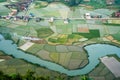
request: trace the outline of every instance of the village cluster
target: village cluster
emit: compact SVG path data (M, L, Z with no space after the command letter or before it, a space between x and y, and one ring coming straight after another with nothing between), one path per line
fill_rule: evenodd
M26 13L29 9L29 5L32 4L33 0L26 0L22 2L16 2L18 3L3 5L5 6L11 10L10 14L9 12L8 15L4 16L1 16L0 14L0 19L5 19L10 20L11 19L15 21L20 20L27 22L32 19L35 19L36 22L40 22L40 21L45 19L49 21L49 22L53 22L54 20L58 20L59 19L63 20L65 24L68 24L70 20L81 19L91 19L98 18L96 19L101 19L104 17L101 15L92 15L89 13L85 13L83 16L85 17L81 18L64 18L66 19L55 17L46 18L44 17L37 17L32 13L31 13L28 15L24 14L26 15L18 16L17 14L21 11L25 11ZM110 18L111 16L114 17L120 17L120 11L116 11L118 12L113 12L115 13L111 14Z

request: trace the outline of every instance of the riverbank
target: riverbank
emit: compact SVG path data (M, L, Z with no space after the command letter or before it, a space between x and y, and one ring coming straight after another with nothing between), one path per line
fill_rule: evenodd
M54 70L58 72L66 74L70 76L74 76L79 75L86 74L90 71L94 69L95 67L99 62L98 58L102 57L100 56L105 56L106 54L112 54L114 52L118 55L119 55L117 51L120 49L118 48L110 45L100 44L90 45L85 47L85 48L89 54L88 60L89 58L89 64L84 67L85 68L74 70L68 70L57 64L50 62L45 61L39 58L29 54L27 54L19 50L15 50L17 49L15 44L11 44L11 41L7 40L3 40L5 41L0 41L1 46L0 49L1 49L7 53L8 55L12 55L17 58L23 59L29 62L32 62L33 64L37 64L41 66L43 66L51 70ZM6 45L12 46L8 48L7 48ZM109 49L111 50L113 51L109 51ZM95 52L90 52L93 51ZM104 52L101 52L102 51ZM107 53L106 52L107 50Z

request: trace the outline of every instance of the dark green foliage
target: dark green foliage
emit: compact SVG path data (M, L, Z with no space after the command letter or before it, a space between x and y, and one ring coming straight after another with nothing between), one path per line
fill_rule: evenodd
M0 2L4 2L8 0L0 0Z
M23 76L18 73L18 74L7 75L3 73L2 71L0 71L0 80L66 80L64 79L64 76L61 75L58 75L58 76L53 76L51 77L51 76L40 76L40 75L37 77L34 75L35 74L35 72L28 70L27 73ZM53 77L53 79L52 78ZM50 78L51 78L51 79Z
M120 32L112 35L114 39L120 41Z
M10 34L8 33L1 33L4 37L6 39L11 40L12 39Z
M55 43L57 43L57 39L49 38L48 41Z
M106 7L106 0L91 0L90 2L84 3L86 4L94 7L95 9L102 8Z
M120 4L120 0L115 0L115 4Z
M78 35L84 36L84 37L89 39L96 38L100 37L100 33L99 30L90 30L90 32L88 33L74 33L76 34L80 34Z
M70 6L72 6L80 4L83 0L40 0L43 1L47 1L49 3L54 2L58 1L56 2L61 2L66 4Z

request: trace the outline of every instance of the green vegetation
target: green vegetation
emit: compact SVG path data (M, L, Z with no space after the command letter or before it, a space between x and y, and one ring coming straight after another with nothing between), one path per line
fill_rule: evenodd
M119 4L118 5L120 4L120 0L115 0L115 4Z
M84 0L68 0L70 1L62 0L57 0L57 3L58 2L62 2L70 6L74 6L79 4ZM56 0L40 0L42 1L46 1L49 2L47 3L56 2Z
M68 34L68 39L79 39L83 37L77 34L70 34L69 36Z
M89 39L96 38L100 37L100 33L99 30L90 30L89 33L73 33L75 34L79 34L79 35Z
M11 35L8 33L1 33L4 37L4 38L8 40L12 40Z
M93 80L99 78L97 79L104 80L114 80L115 78L115 76L110 72L108 68L106 68L104 64L101 63L98 65L97 66L94 70L89 73L89 76L94 76L93 79Z
M106 6L106 0L91 0L91 1L84 4L92 6L96 9L101 8L107 7Z
M0 0L0 2L4 2L8 0Z
M48 4L48 3L44 1L45 2L41 1L35 1L35 8L42 8L47 6Z
M38 52L42 49L43 49L44 44L34 44L33 46L28 49L27 48L27 52L34 54Z
M53 31L49 28L41 28L36 30L37 32L37 36L40 38L45 38L53 34Z
M50 55L51 59L57 63L58 63L59 59L59 55L61 54L58 53L51 53Z
M119 32L115 34L112 34L113 38L116 40L120 41L120 32Z
M48 41L56 44L68 44L66 43L70 44L75 43L73 42L79 41L80 38L84 38L80 35L78 34L67 34L69 35L63 34L59 34L59 35L52 37L49 38Z
M44 46L44 49L49 52L56 52L56 46L51 45L47 44Z
M111 54L113 55L106 55L109 57L114 57L116 59L120 62L120 58L115 54Z

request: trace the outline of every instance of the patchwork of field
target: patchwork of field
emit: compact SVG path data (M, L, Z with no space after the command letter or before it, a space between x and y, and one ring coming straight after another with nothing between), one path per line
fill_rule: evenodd
M109 72L111 71L107 68L106 67L103 63L100 63L94 70L89 73L89 76L94 79L97 80L114 80L115 78L115 76L111 73L113 72Z
M75 69L82 68L86 65L88 64L88 56L85 52L81 46L77 46L71 44L78 42L83 43L78 40L83 39L91 40L92 43L96 42L98 38L102 37L106 35L112 35L116 40L120 41L120 37L119 36L120 32L120 28L119 25L106 25L101 22L103 21L97 20L89 20L83 19L79 20L75 20L75 18L83 18L85 13L89 13L93 15L102 15L103 18L107 18L111 15L114 10L103 9L99 9L95 10L91 9L89 10L83 7L76 7L72 9L65 5L60 3L52 3L50 4L46 7L40 8L36 8L34 3L30 5L30 7L27 12L25 11L18 13L17 16L29 16L30 14L31 13L35 15L35 17L41 17L45 19L40 21L41 22L36 22L35 18L31 19L30 20L29 22L25 22L21 20L15 21L12 19L8 20L2 19L0 21L0 33L8 33L12 35L15 34L22 36L31 36L35 37L44 38L47 42L48 40L48 44L38 44L34 43L27 49L25 51L40 58L44 60L50 61L61 65L68 69ZM10 59L0 63L0 70L8 74L17 73L25 74L29 69L35 71L37 76L38 74L44 75L51 75L51 74L58 75L55 71L55 74L53 72L39 67L18 59ZM89 76L96 80L113 80L115 77L101 62L94 70L89 73ZM0 15L8 15L9 12L10 14L10 10L4 7L3 5L8 3L0 3ZM12 36L12 40L14 40L16 44L21 37L16 36ZM116 20L114 21L110 20L107 22L112 23L114 23L119 24L120 20ZM27 42L24 40L20 40L19 46L23 45ZM57 18L52 23L48 21L50 20L48 19L52 17ZM63 20L67 18L71 18L68 20L68 24L65 24ZM92 39L95 38L93 41L90 39ZM52 44L56 43L55 44L55 45ZM63 45L66 44L68 45Z
M88 62L87 55L83 49L81 49L82 47L77 46L73 46L57 45L55 46L47 44L41 44L43 45L39 44L34 44L34 45L30 47L30 48L25 51L28 52L37 56L45 60L51 61L56 63L59 64L60 64L66 68L71 69L76 69L84 67L87 63L88 65Z

